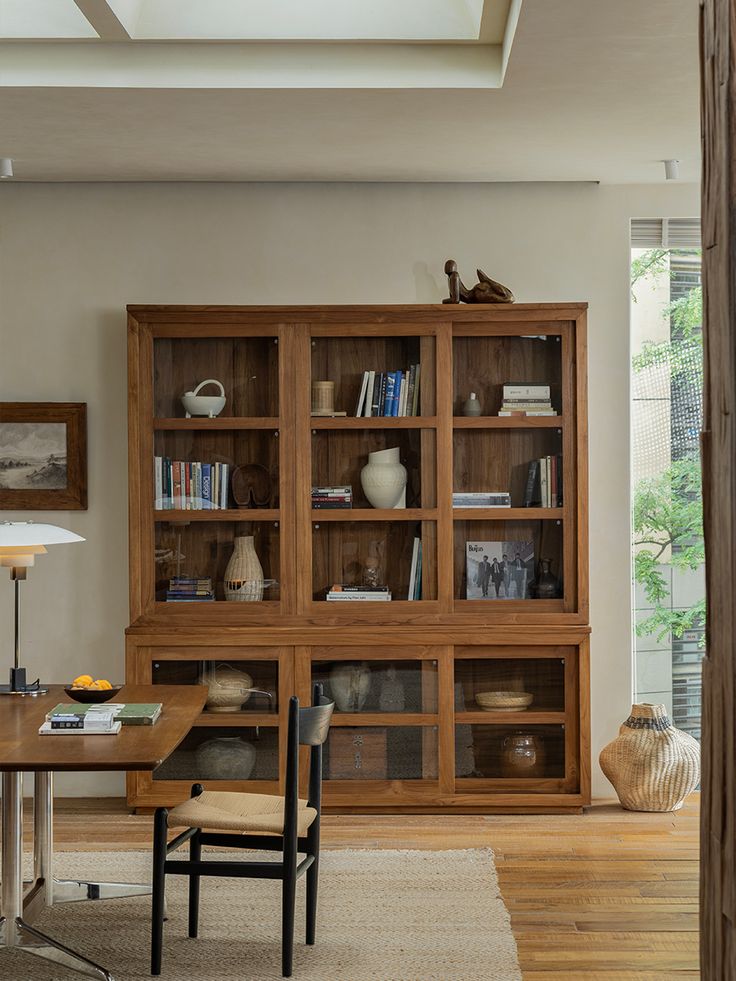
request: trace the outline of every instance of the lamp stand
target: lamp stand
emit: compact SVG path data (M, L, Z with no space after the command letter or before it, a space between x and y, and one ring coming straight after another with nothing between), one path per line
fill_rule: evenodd
M20 656L20 582L26 579L26 568L14 566L11 569L11 578L14 582L14 663L10 670L9 684L0 686L0 695L28 695L32 696L48 693L48 688L41 687L40 678L28 685L26 678L26 668L20 666L19 662Z

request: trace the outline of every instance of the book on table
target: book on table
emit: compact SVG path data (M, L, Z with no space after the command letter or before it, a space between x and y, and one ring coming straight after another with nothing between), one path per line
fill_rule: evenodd
M50 723L55 730L72 729L90 731L108 727L117 723L124 725L153 725L161 715L162 703L109 703L99 704L59 703L46 715L46 721Z

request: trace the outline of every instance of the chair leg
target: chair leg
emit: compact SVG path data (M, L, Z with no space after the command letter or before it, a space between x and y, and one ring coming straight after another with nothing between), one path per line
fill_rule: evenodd
M315 945L318 888L320 843L319 838L319 828L310 843L310 852L314 857L314 861L307 871L306 876L306 945Z
M165 911L165 865L167 854L167 846L168 810L164 808L158 808L155 813L154 819L153 840L152 904L151 935L151 975L160 975L161 971L164 915Z
M284 870L284 877L282 887L282 975L287 978L292 976L293 962L293 947L296 887L296 863L288 862Z
M198 934L199 904L200 894L200 876L193 875L189 877L189 915L188 934L190 938L196 938ZM199 862L201 858L201 831L197 830L190 840L190 855L189 857L191 862Z

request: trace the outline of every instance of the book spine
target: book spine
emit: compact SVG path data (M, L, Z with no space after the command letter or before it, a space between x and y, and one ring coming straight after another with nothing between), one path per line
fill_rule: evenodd
M401 382L402 372L397 370L394 374L394 386L393 409L392 413L393 417L398 417L400 413Z
M419 540L414 538L413 544L409 583L407 599L411 601L414 600L418 551L417 545Z
M378 372L374 372L373 390L371 404L371 416L375 417L380 415L381 401L381 385L382 375Z
M414 394L416 379L416 365L410 365L408 378L407 393L406 415L411 416L415 415L414 409Z
M373 410L374 400L374 391L376 380L376 371L368 371L366 394L364 405L364 417L370 417L375 414Z
M523 507L532 507L535 497L535 487L537 483L539 464L539 460L531 460L528 466L527 480L524 494Z
M366 403L366 395L369 372L364 370L363 374L358 398L354 415L357 417L362 417Z
M564 503L564 493L563 470L563 458L562 454L558 454L557 459L558 490L558 506L562 507Z
M173 498L173 509L177 510L181 508L181 473L178 461L174 461L173 464L174 475L172 500Z
M415 600L420 600L422 595L422 561L423 551L421 539L417 539L418 543L417 568L415 579L415 587L414 596Z
M540 466L540 487L541 507L546 507L548 489L547 486L547 472L546 459L542 458L539 462Z
M154 505L156 509L162 509L163 488L162 479L162 458L158 456L154 456L154 497L155 503Z
M407 415L406 410L408 378L408 376L404 371L400 373L401 379L400 386L399 407L398 414L401 418Z
M417 416L421 414L420 409L420 370L421 366L419 363L415 365L415 378L413 402L412 411L412 415Z
M387 417L391 417L393 413L393 401L395 381L395 377L393 372L389 372L387 376L383 416Z
M227 509L228 504L229 476L230 464L223 464L222 469L221 496L220 505L222 509Z
M210 509L211 505L211 483L210 464L203 463L202 468L202 487L203 509Z
M556 455L549 458L550 462L551 486L551 507L558 508L557 472L557 459Z
M510 384L503 386L503 395L504 399L514 398L515 399L542 398L549 399L550 395L550 386L540 385L516 385Z

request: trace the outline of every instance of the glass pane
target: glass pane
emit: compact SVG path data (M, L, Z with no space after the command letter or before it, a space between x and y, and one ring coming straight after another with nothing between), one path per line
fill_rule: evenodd
M432 661L403 660L313 662L312 682L321 682L327 695L335 700L337 712L435 713L437 709L437 663Z
M179 509L194 510L248 507L279 508L279 447L278 430L227 430L221 431L159 430L154 433L154 509L159 510Z
M313 599L324 600L334 585L359 586L370 584L389 587L392 600L406 600L410 598L410 585L415 586L411 595L426 600L437 598L436 566L436 524L432 522L370 522L326 521L313 523L312 547L313 551ZM329 601L337 606L350 600Z
M435 430L396 429L392 430L314 430L312 436L312 484L313 488L324 487L348 486L352 487L352 506L356 508L395 507L394 503L382 500L377 494L384 496L391 493L392 485L381 479L379 490L376 490L376 479L369 480L373 471L380 478L397 476L396 491L401 504L407 508L436 507L435 473L432 463L435 457ZM398 460L405 469L405 474L392 462L390 471L383 463L369 459L369 453L391 449L398 449ZM361 472L369 463L372 469L361 480ZM376 466L382 466L384 470L376 470Z
M206 708L208 714L226 714L270 713L276 715L278 711L278 661L257 660L251 661L219 659L215 660L166 660L154 661L152 667L152 684L202 684L207 686L210 692ZM249 692L243 689L256 689Z
M153 774L153 780L201 780L209 782L220 780L278 780L279 749L278 744L278 729L274 727L225 727L197 726L191 730L180 745L172 754Z
M454 525L454 580L455 598L459 600L521 600L528 601L561 599L563 592L562 574L563 554L563 524L560 520L518 521L456 521Z
M489 658L479 659L458 658L455 662L455 706L456 712L499 711L556 711L563 712L565 707L564 674L564 660L559 657L535 658ZM514 697L523 693L527 696L523 700Z
M454 415L463 415L463 405L473 391L480 402L480 415L495 416L501 409L504 396L503 387L508 384L549 386L551 406L560 414L562 410L562 378L560 337L551 335L523 336L455 337L453 341ZM529 331L533 332L535 324L529 323Z
M198 603L213 599L220 601L230 598L235 602L241 598L248 601L278 600L280 595L279 536L278 522L183 521L177 522L160 521L155 523L155 551L156 601L191 603L193 589L199 590ZM239 561L227 570L237 548ZM262 581L253 559L253 552L262 570ZM228 574L228 596L225 588L226 570Z
M437 732L435 727L335 727L330 730L323 759L323 775L325 779L344 780L408 780L437 778Z
M456 725L456 777L481 777L489 779L538 779L565 778L564 730L562 726L532 726L525 728L494 725L461 725Z
M389 383L388 374L400 372L410 375L411 367L419 365L419 380L416 412L408 410L405 415L433 416L435 412L434 367L434 336L372 336L364 337L350 336L346 337L317 337L312 340L312 382L327 381L334 383L333 407L336 413L344 413L348 416L355 416L361 394L364 371L384 376L385 382ZM371 416L399 415L399 412L390 412L386 398L386 383L383 387L383 399L380 406L376 400L378 389L374 381L375 396Z
M456 429L454 433L453 452L454 463L453 492L499 492L509 494L511 507L536 506L562 506L562 430L557 428L487 430L479 429ZM549 457L549 477L547 493L544 497L539 465Z
M248 417L279 416L278 369L278 346L274 337L219 337L215 338L159 338L154 341L154 413L156 417L174 418L186 416L180 396L192 391L204 380L215 379L224 386L226 402L218 417ZM219 395L219 389L212 385L202 389L200 395Z

